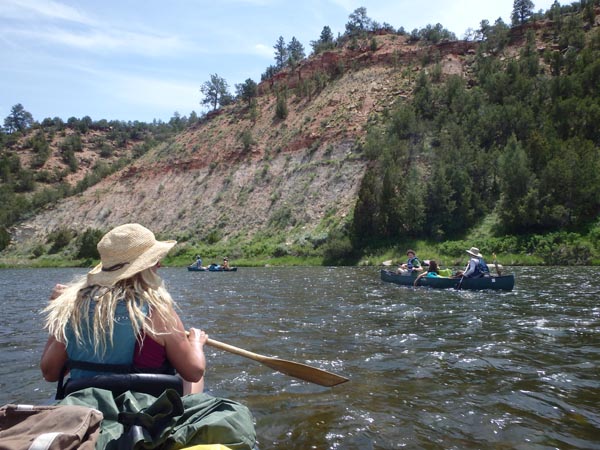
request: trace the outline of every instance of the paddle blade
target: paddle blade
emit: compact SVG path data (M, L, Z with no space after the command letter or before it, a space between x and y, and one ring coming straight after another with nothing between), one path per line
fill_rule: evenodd
M209 338L206 343L207 345L257 361L275 370L290 376L324 386L331 387L349 381L349 379L333 373L304 364L258 354L244 349Z
M345 382L349 381L349 379L345 377L317 368L300 363L274 358L264 358L261 362L265 365L277 371L290 376L327 387L332 387Z

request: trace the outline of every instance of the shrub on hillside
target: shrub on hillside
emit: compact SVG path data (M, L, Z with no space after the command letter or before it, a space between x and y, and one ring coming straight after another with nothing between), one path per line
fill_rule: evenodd
M600 225L595 225L589 233L589 238L593 247L597 250L600 250Z
M66 228L61 228L51 232L48 236L47 241L51 246L48 252L51 254L56 253L68 245L75 236L75 232Z
M97 245L103 235L102 231L97 229L89 228L78 238L78 245L77 258L84 258L99 259L100 257L97 249Z
M276 106L276 110L275 114L276 118L283 120L287 118L288 114L288 109L286 96L283 94L279 94L277 98Z
M346 235L339 232L332 232L327 242L323 247L323 261L325 265L342 265L347 263L354 255L354 250L350 238Z
M9 244L10 242L10 235L6 229L7 228L1 227L0 228L0 251L4 250Z

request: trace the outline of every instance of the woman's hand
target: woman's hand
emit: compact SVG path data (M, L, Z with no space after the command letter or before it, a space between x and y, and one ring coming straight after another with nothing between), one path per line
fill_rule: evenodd
M190 328L188 335L188 340L192 343L200 344L201 348L205 344L208 338L208 335L203 331L199 329L194 328Z
M51 294L49 299L50 301L54 300L60 296L65 290L68 286L61 284L56 284Z

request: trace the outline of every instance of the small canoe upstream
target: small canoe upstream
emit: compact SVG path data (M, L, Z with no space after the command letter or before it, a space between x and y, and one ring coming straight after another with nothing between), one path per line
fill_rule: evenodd
M218 268L212 268L209 266L208 268L204 267L200 268L192 266L188 266L187 269L188 271L201 272L235 272L237 271L237 267L232 267L228 269Z
M482 290L487 289L512 291L515 282L514 275L495 276L478 278L466 278L426 277L422 277L417 281L417 286L424 286L433 288L446 289L451 288L469 290ZM402 275L385 269L381 269L381 281L396 283L400 285L413 286L417 277L413 275Z

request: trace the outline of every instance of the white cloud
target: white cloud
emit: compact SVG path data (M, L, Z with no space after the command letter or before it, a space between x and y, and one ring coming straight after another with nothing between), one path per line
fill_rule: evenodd
M113 52L151 56L162 55L171 55L176 52L191 48L174 33L159 33L152 31L138 31L130 21L126 29L90 17L65 4L51 0L0 0L0 19L7 19L0 32L2 39L11 43L11 37L17 37L14 42L20 42L24 39L28 39L36 45L52 43L64 46L96 53ZM25 26L14 23L15 19L30 24Z
M253 53L257 55L271 59L274 57L274 50L272 46L270 46L262 44L256 44L253 48Z
M123 30L111 29L105 31L97 29L93 29L87 32L75 32L64 30L48 30L43 38L54 42L73 47L97 52L116 51L124 53L131 53L149 55L169 54L176 50L183 48L183 43L175 36L171 36L143 34Z
M90 18L71 7L62 3L50 0L3 0L0 3L0 17L24 20L29 21L33 19L32 14L38 18L41 17L48 19L60 20L84 24L92 24L93 22Z
M168 55L188 49L190 46L180 40L177 36L169 35L147 34L117 29L109 29L103 30L95 28L90 28L86 30L73 30L51 26L27 29L21 28L4 28L0 34L6 42L19 42L25 39L41 44L56 44L100 54L110 52L117 52L125 54L136 54L149 56Z

